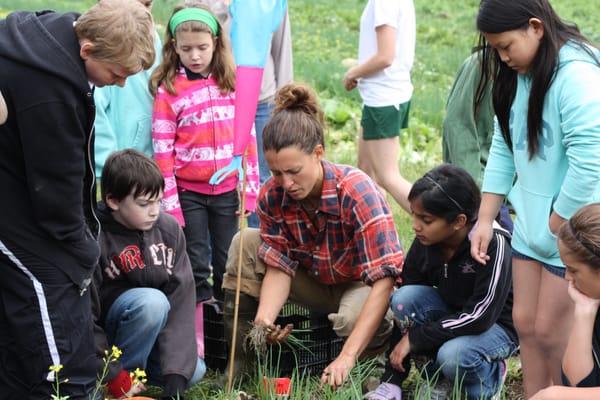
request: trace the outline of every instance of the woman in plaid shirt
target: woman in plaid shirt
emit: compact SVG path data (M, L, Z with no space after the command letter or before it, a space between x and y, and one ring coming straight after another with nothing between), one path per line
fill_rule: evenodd
M262 188L258 198L257 211L261 228L244 230L244 250L242 254L242 278L238 337L242 337L253 323L267 327L270 341L283 341L291 331L291 325L282 328L273 324L285 302L290 301L328 315L338 336L347 338L339 356L323 370L322 381L334 386L341 386L359 357L378 354L385 350L391 330L391 315L387 313L391 291L401 272L403 255L389 206L370 178L359 169L324 161L323 114L317 103L315 93L305 86L290 83L277 92L274 116L264 130L264 150L272 175ZM223 286L225 293L224 315L226 334L230 339L239 252L239 233L231 244ZM241 345L242 340L238 340L240 357L236 361L236 370L242 369L245 359L252 359L252 355L245 355Z

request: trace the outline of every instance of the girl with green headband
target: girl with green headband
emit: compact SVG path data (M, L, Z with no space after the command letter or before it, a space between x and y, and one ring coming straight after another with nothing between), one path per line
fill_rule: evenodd
M175 95L174 82L180 67L188 68L192 72L206 76L210 73L215 79L219 88L223 92L232 93L235 89L235 66L227 36L221 36L222 28L217 18L200 4L175 7L166 29L165 40L162 51L163 61L152 76L149 86L152 94L156 96L159 86L163 85L169 94ZM204 50L201 61L187 61L190 50L188 43L184 46L183 40L189 37L201 38L202 43L200 47Z
M238 225L238 176L234 174L215 185L209 183L210 177L218 170L230 164L233 159L235 102L235 67L228 40L215 16L200 4L189 5L175 9L168 23L163 51L163 60L150 79L150 90L155 95L152 130L154 156L165 179L165 189L162 206L165 211L175 217L184 230L196 287L196 321L198 352L203 353L203 329L202 302L212 298L223 299L221 287L229 247ZM254 211L259 185L256 139L254 135L248 149L246 211ZM214 285L210 285L211 263Z

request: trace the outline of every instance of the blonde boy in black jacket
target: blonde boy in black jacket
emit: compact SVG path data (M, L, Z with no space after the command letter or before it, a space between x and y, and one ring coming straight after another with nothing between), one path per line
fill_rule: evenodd
M0 271L0 391L4 398L48 399L54 392L55 373L49 370L50 365L63 365L60 376L69 380L61 383L60 394L70 396L71 400L88 399L97 381L88 285L99 254L97 242L98 222L94 213L95 203L93 144L94 103L92 94L93 86L123 84L128 76L150 66L154 58L151 15L139 2L132 0L102 0L81 16L75 13L35 12L15 12L0 21L0 114L4 121L0 126Z

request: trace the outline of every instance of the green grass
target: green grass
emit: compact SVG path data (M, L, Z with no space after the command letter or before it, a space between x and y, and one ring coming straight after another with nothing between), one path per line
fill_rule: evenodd
M444 116L444 105L457 69L476 41L475 17L479 0L431 0L423 1L415 0L417 16L417 44L415 64L412 73L415 90L412 101L409 131L401 138L402 150L399 166L403 175L413 181L441 161L440 127ZM309 83L318 91L329 122L327 142L328 159L351 164L356 164L356 138L360 107L360 99L356 91L349 93L344 90L341 81L346 68L342 66L341 60L357 57L359 19L366 0L289 0L294 52L295 79ZM577 23L585 35L597 45L600 41L600 15L594 3L587 0L553 0L552 4L564 19ZM0 18L11 10L24 9L30 10L41 9L72 10L81 11L93 4L93 0L0 0ZM231 399L215 384L218 380L213 376L190 390L190 399L216 398ZM396 224L402 243L408 248L413 238L409 216L392 203ZM510 359L506 399L520 399L520 367L517 359ZM176 0L155 0L153 12L157 22L164 25ZM315 388L310 380L305 380L308 389ZM413 389L418 385L413 381Z

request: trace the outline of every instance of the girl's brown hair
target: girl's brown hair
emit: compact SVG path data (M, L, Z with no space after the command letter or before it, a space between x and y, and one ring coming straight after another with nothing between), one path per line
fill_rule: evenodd
M317 101L316 93L307 85L292 83L284 86L276 93L275 102L275 108L273 116L263 131L263 145L264 151L273 150L277 152L284 148L291 147L296 147L308 154L312 153L316 146L320 144L324 147L324 115Z
M596 270L600 269L600 203L595 203L583 207L579 210L565 223L561 227L558 234L558 238L574 257L586 264L591 268Z
M180 67L179 58L175 50L176 35L180 32L205 32L213 34L209 26L199 21L186 21L177 26L174 37L169 28L169 23L166 24L166 28L165 39L162 51L162 60L160 64L153 73L149 82L149 89L152 95L156 95L159 86L162 84L168 93L172 95L177 95L173 85ZM233 92L235 89L235 66L231 49L227 35L223 33L223 28L216 18L218 26L218 32L217 36L213 36L213 40L215 47L210 67L210 72L214 77L221 91L225 93ZM185 5L176 6L171 15L170 20L176 12L186 8L202 8L210 12L210 10L201 4L193 2L186 2Z

